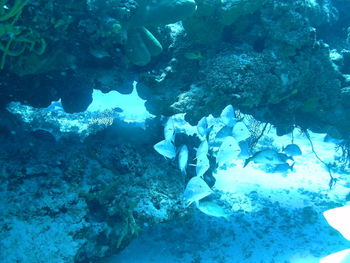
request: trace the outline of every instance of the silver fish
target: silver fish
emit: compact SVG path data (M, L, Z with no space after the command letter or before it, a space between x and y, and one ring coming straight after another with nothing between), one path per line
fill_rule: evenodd
M204 180L200 177L196 176L196 177L191 178L186 187L183 196L184 202L186 207L187 207L192 204L190 203L197 202L203 198L213 193L213 192Z
M205 155L201 155L198 159L197 157L196 168L196 175L199 177L203 177L204 175L210 167L210 163L208 157Z
M197 208L202 212L210 216L217 217L221 217L227 219L225 220L229 220L230 214L227 213L223 207L212 201L201 201L197 203Z
M249 145L249 143L247 141L243 140L244 141L240 141L239 144L241 152L240 151L239 157L243 159L248 158L251 156L251 151Z
M172 116L174 128L175 130L175 134L178 133L182 133L186 134L187 128L192 126L187 122L186 122L185 118L185 114L180 113Z
M234 159L236 159L240 152L240 148L238 142L231 136L227 136L224 140L219 149L218 153L216 157L216 162L218 166L218 167L222 167L223 165L227 165L231 164Z
M217 133L215 137L215 140L218 141L222 142L227 136L232 136L232 128L227 126L223 126Z
M276 151L272 149L267 149L257 152L252 156L247 159L246 160L244 166L245 167L247 166L249 162L253 161L255 163L263 164L267 164L274 165L281 164L285 163L285 160L283 160L282 156Z
M294 162L292 165L287 164L289 163L284 163L282 164L277 164L274 168L273 166L272 172L275 173L285 173L289 171L293 171L293 168L295 164Z
M175 130L174 121L172 117L169 117L164 127L164 136L165 140L170 141L174 141L175 137Z
M176 151L175 147L171 141L167 140L164 140L159 142L153 146L156 151L160 154L167 158L172 159L176 157Z
M226 137L232 135L232 128L227 126L225 126L220 122L219 124L215 125L214 126L208 136L209 145L215 149L220 147L220 146Z
M208 125L206 117L204 117L200 119L197 125L197 131L200 136L205 137L207 136L208 130Z
M278 156L281 161L286 162L288 161L286 160L290 160L294 161L294 160L293 156L290 156L284 153L278 153Z
M248 139L251 135L251 134L246 125L242 122L237 122L234 126L232 130L232 136L239 142Z
M287 146L282 148L282 151L287 154L291 156L298 156L302 155L302 151L301 150L297 144L288 144Z
M202 157L203 156L207 156L209 150L209 146L207 140L203 140L205 141L202 141L197 150L196 155L196 159L198 159Z
M217 121L216 118L215 119L211 113L210 115L206 117L207 126L209 129L213 127Z
M182 174L186 175L186 171L188 160L188 147L185 145L183 145L180 150L178 158L179 163L179 167L182 173Z
M220 118L221 120L226 126L233 127L236 122L234 113L234 109L232 105L227 105L223 110L220 115Z

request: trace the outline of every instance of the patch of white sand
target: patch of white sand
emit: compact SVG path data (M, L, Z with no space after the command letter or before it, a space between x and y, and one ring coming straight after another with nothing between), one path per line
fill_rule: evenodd
M322 214L327 209L344 204L346 195L350 193L349 184L350 180L349 175L333 173L339 180L333 188L329 189L330 177L326 167L316 158L306 137L294 131L294 143L298 144L304 154L295 158L294 170L284 174L267 172L264 165L249 163L247 167L243 168L244 160L236 160L234 166L224 170L220 170L214 175L216 182L213 188L216 192L221 194L221 199L230 205L232 215L230 221L205 215L192 206L194 216L186 222L173 222L148 229L127 248L109 262L126 262L211 263L316 263L321 258L327 255L350 247L350 242L345 240L338 232L328 225ZM324 134L309 133L317 154L325 163L332 162L337 154L334 144L323 142ZM273 146L280 149L291 142L291 136L276 137L272 131L268 134L273 140ZM267 147L272 146L267 144L258 147Z

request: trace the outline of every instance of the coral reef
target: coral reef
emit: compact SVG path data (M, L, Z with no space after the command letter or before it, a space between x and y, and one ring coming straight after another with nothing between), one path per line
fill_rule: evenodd
M166 221L183 216L185 212L181 204L181 193L184 186L178 171L152 151L151 143L140 148L127 143L121 144L112 139L116 134L90 137L84 144L74 137L64 138L59 141L45 140L43 136L35 136L28 125L22 125L6 113L2 113L0 141L2 145L0 152L1 172L1 204L2 210L0 240L2 262L81 262L94 261L119 250L135 238L144 226Z
M195 14L187 19L183 22L185 29L192 41L205 45L210 45L220 40L225 27L230 25L236 22L243 17L255 13L267 0L256 0L250 1L244 0L226 1L213 0L215 1L201 0L196 1L198 7Z
M337 137L341 134L346 135L349 128L342 116L346 116L347 109L341 106L341 90L344 86L343 75L346 66L335 67L329 46L320 38L330 24L335 23L339 17L336 8L329 2L289 1L279 1L255 2L257 7L242 13L236 23L226 23L222 30L217 30L218 23L207 25L206 31L194 29L195 33L205 32L204 36L209 40L191 35L191 30L184 21L185 35L179 35L175 40L173 53L176 59L171 60L167 66L163 64L157 69L145 74L141 80L140 93L146 96L148 109L156 114L171 114L186 111L188 120L195 124L204 115L211 113L218 114L227 104L231 104L263 121L271 122L280 127L287 125L291 127L296 124L318 131L330 132ZM196 15L188 19L201 15L203 19L213 17L217 20L220 8L212 2L204 1L199 3ZM190 61L183 54L190 49L202 52L200 60ZM216 34L207 34L208 30L213 30ZM342 64L344 60L340 58L338 63ZM216 42L215 47L211 45L212 41ZM166 72L165 78L160 77ZM190 22L189 26L197 24ZM187 68L185 73L181 68ZM249 15L255 11L254 16ZM315 74L320 77L315 79ZM346 41L344 36L342 42Z
M88 5L91 12L96 12L101 15L100 22L112 35L108 37L114 37L124 48L127 56L132 63L139 66L145 66L150 62L152 57L159 55L162 51L162 46L155 36L157 32L157 27L177 22L191 15L196 10L196 3L192 0L162 0L150 1L133 0L129 1L89 1ZM103 18L103 16L108 16L108 19ZM106 9L112 11L106 12Z
M195 11L196 5L193 0L158 0L156 1L135 1L138 5L134 13L126 23L127 33L127 39L125 47L128 56L132 63L141 66L148 64L150 61L152 56L156 56L160 54L162 50L162 47L158 40L145 27L151 26L154 27L177 22L191 15Z
M182 204L182 193L187 179L195 173L195 168L190 166L187 177L182 177L174 162L165 160L152 149L162 135L161 123L162 117L182 112L191 124L196 124L203 116L211 114L217 117L225 106L231 104L242 113L248 113L255 124L254 136L259 139L269 123L275 126L278 135L289 133L295 126L317 132L323 132L342 140L344 167L349 162L350 107L350 3L345 0L89 0L22 0L0 0L0 203L2 214L0 218L0 257L4 263L17 262L95 262L124 248L148 226L185 217L187 213ZM141 125L124 122L117 110L100 114L84 112L91 103L93 90L98 89L105 93L114 90L125 94L132 93L135 80L139 96L145 100L148 111L157 116ZM299 215L292 220L299 224L313 224L320 220L312 208L297 211ZM199 145L199 138L177 135L176 144L185 143L190 147L190 159L194 159L193 148ZM274 217L276 212L261 209L254 216ZM59 99L61 104L58 110L40 109ZM268 207L273 205L269 199L253 196ZM321 192L315 200L320 205L328 195ZM278 212L290 216L281 205L275 204ZM289 229L290 223L276 222L280 228ZM238 199L233 200L232 205L244 206ZM209 178L207 173L208 184L213 185L215 178ZM243 215L242 211L236 217L239 221ZM288 201L289 191L283 191Z

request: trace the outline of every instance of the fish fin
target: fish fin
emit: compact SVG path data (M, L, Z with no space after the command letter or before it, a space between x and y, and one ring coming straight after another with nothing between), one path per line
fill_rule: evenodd
M195 204L198 209L199 207L199 200L194 201Z
M186 203L185 201L185 208L188 208L193 202L194 201L189 201L189 199Z
M251 160L251 158L248 158L247 160L246 158L243 168L246 167Z
M294 168L295 162L290 166L290 170L293 171L294 171Z

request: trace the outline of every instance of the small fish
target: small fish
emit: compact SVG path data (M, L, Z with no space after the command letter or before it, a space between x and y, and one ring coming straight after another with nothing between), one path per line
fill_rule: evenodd
M199 146L196 153L196 159L198 159L202 157L203 156L207 156L209 150L209 146L207 140L203 140Z
M186 208L194 202L197 202L203 198L213 193L213 192L204 180L200 177L196 176L196 177L191 178L186 187L184 192L183 197L185 204Z
M329 225L338 231L342 234L344 238L350 241L350 223L349 225L350 219L350 205L346 206L344 206L324 211L323 214Z
M171 117L172 118L175 135L177 133L186 133L186 126L190 125L189 124L185 119L185 114L179 113L180 114L176 114Z
M215 141L220 142L222 142L226 137L231 136L232 136L232 128L227 126L223 126L217 133L215 137Z
M113 112L118 113L124 112L123 111L123 109L119 107L115 107L114 109L113 107Z
M52 101L50 105L46 108L44 109L47 111L61 111L63 112L64 110L62 105L61 100L57 100L59 101Z
M227 219L225 220L229 220L230 215L225 211L225 209L216 203L212 201L201 201L197 203L197 208L202 212L210 216L217 217L221 217Z
M175 147L171 141L167 140L164 140L159 142L153 146L156 151L160 154L167 158L172 159L176 157L176 151Z
M216 162L218 166L219 167L223 167L221 166L226 165L231 164L234 159L236 159L240 152L240 148L238 142L231 136L227 136L224 140L219 149L218 153L216 157Z
M237 122L234 126L232 130L232 136L239 142L245 140L251 136L251 134L246 125L242 122Z
M179 113L172 116L171 117L171 118L173 122L174 132L175 134L182 133L187 135L190 136L194 135L197 131L197 127L195 126L190 125L185 119L185 115L187 115L183 113Z
M174 142L175 137L175 130L174 121L172 117L169 117L164 127L164 136L165 140Z
M267 149L260 151L256 152L253 156L246 159L245 163L243 167L245 167L247 166L249 162L253 161L255 163L263 164L267 164L274 165L281 164L285 163L285 160L283 160L282 155L278 155L280 154L276 151L272 149Z
M302 155L302 151L301 150L297 144L288 144L287 146L282 148L282 151L287 154L291 156L298 156Z
M95 49L90 49L89 52L91 55L99 59L104 59L102 58L110 57L110 55L107 51L103 50Z
M210 163L208 157L205 155L201 155L198 159L197 157L196 168L196 175L199 177L203 177L204 175L210 167Z
M336 178L331 175L330 177L329 186L330 191L337 182L338 180L338 178Z
M199 135L203 137L206 137L208 132L208 125L206 117L204 117L200 119L197 125L197 130Z
M188 159L188 147L185 145L183 145L180 150L178 158L179 163L179 167L183 175L186 175L186 171Z
M282 164L277 164L272 170L273 173L285 173L289 171L293 171L293 168L295 163L294 163L291 165L287 164L289 163L284 163Z
M294 160L294 158L293 157L288 155L284 153L278 153L278 155L281 161L287 162L287 160L295 161Z
M217 121L216 118L215 119L211 113L210 115L206 117L207 125L207 126L209 129L213 127Z
M240 149L241 151L239 155L240 158L245 158L243 159L250 157L252 153L251 152L249 145L250 144L246 141L244 140L239 142Z
M225 107L221 113L220 118L223 123L227 126L232 127L234 126L236 122L234 113L234 109L232 105L229 105Z
M201 53L200 51L195 51L191 52L186 52L184 55L185 58L191 60L200 60L204 58L204 57Z
M350 263L350 249L344 249L346 250L342 250L335 253L333 253L325 257L320 259L319 263Z

